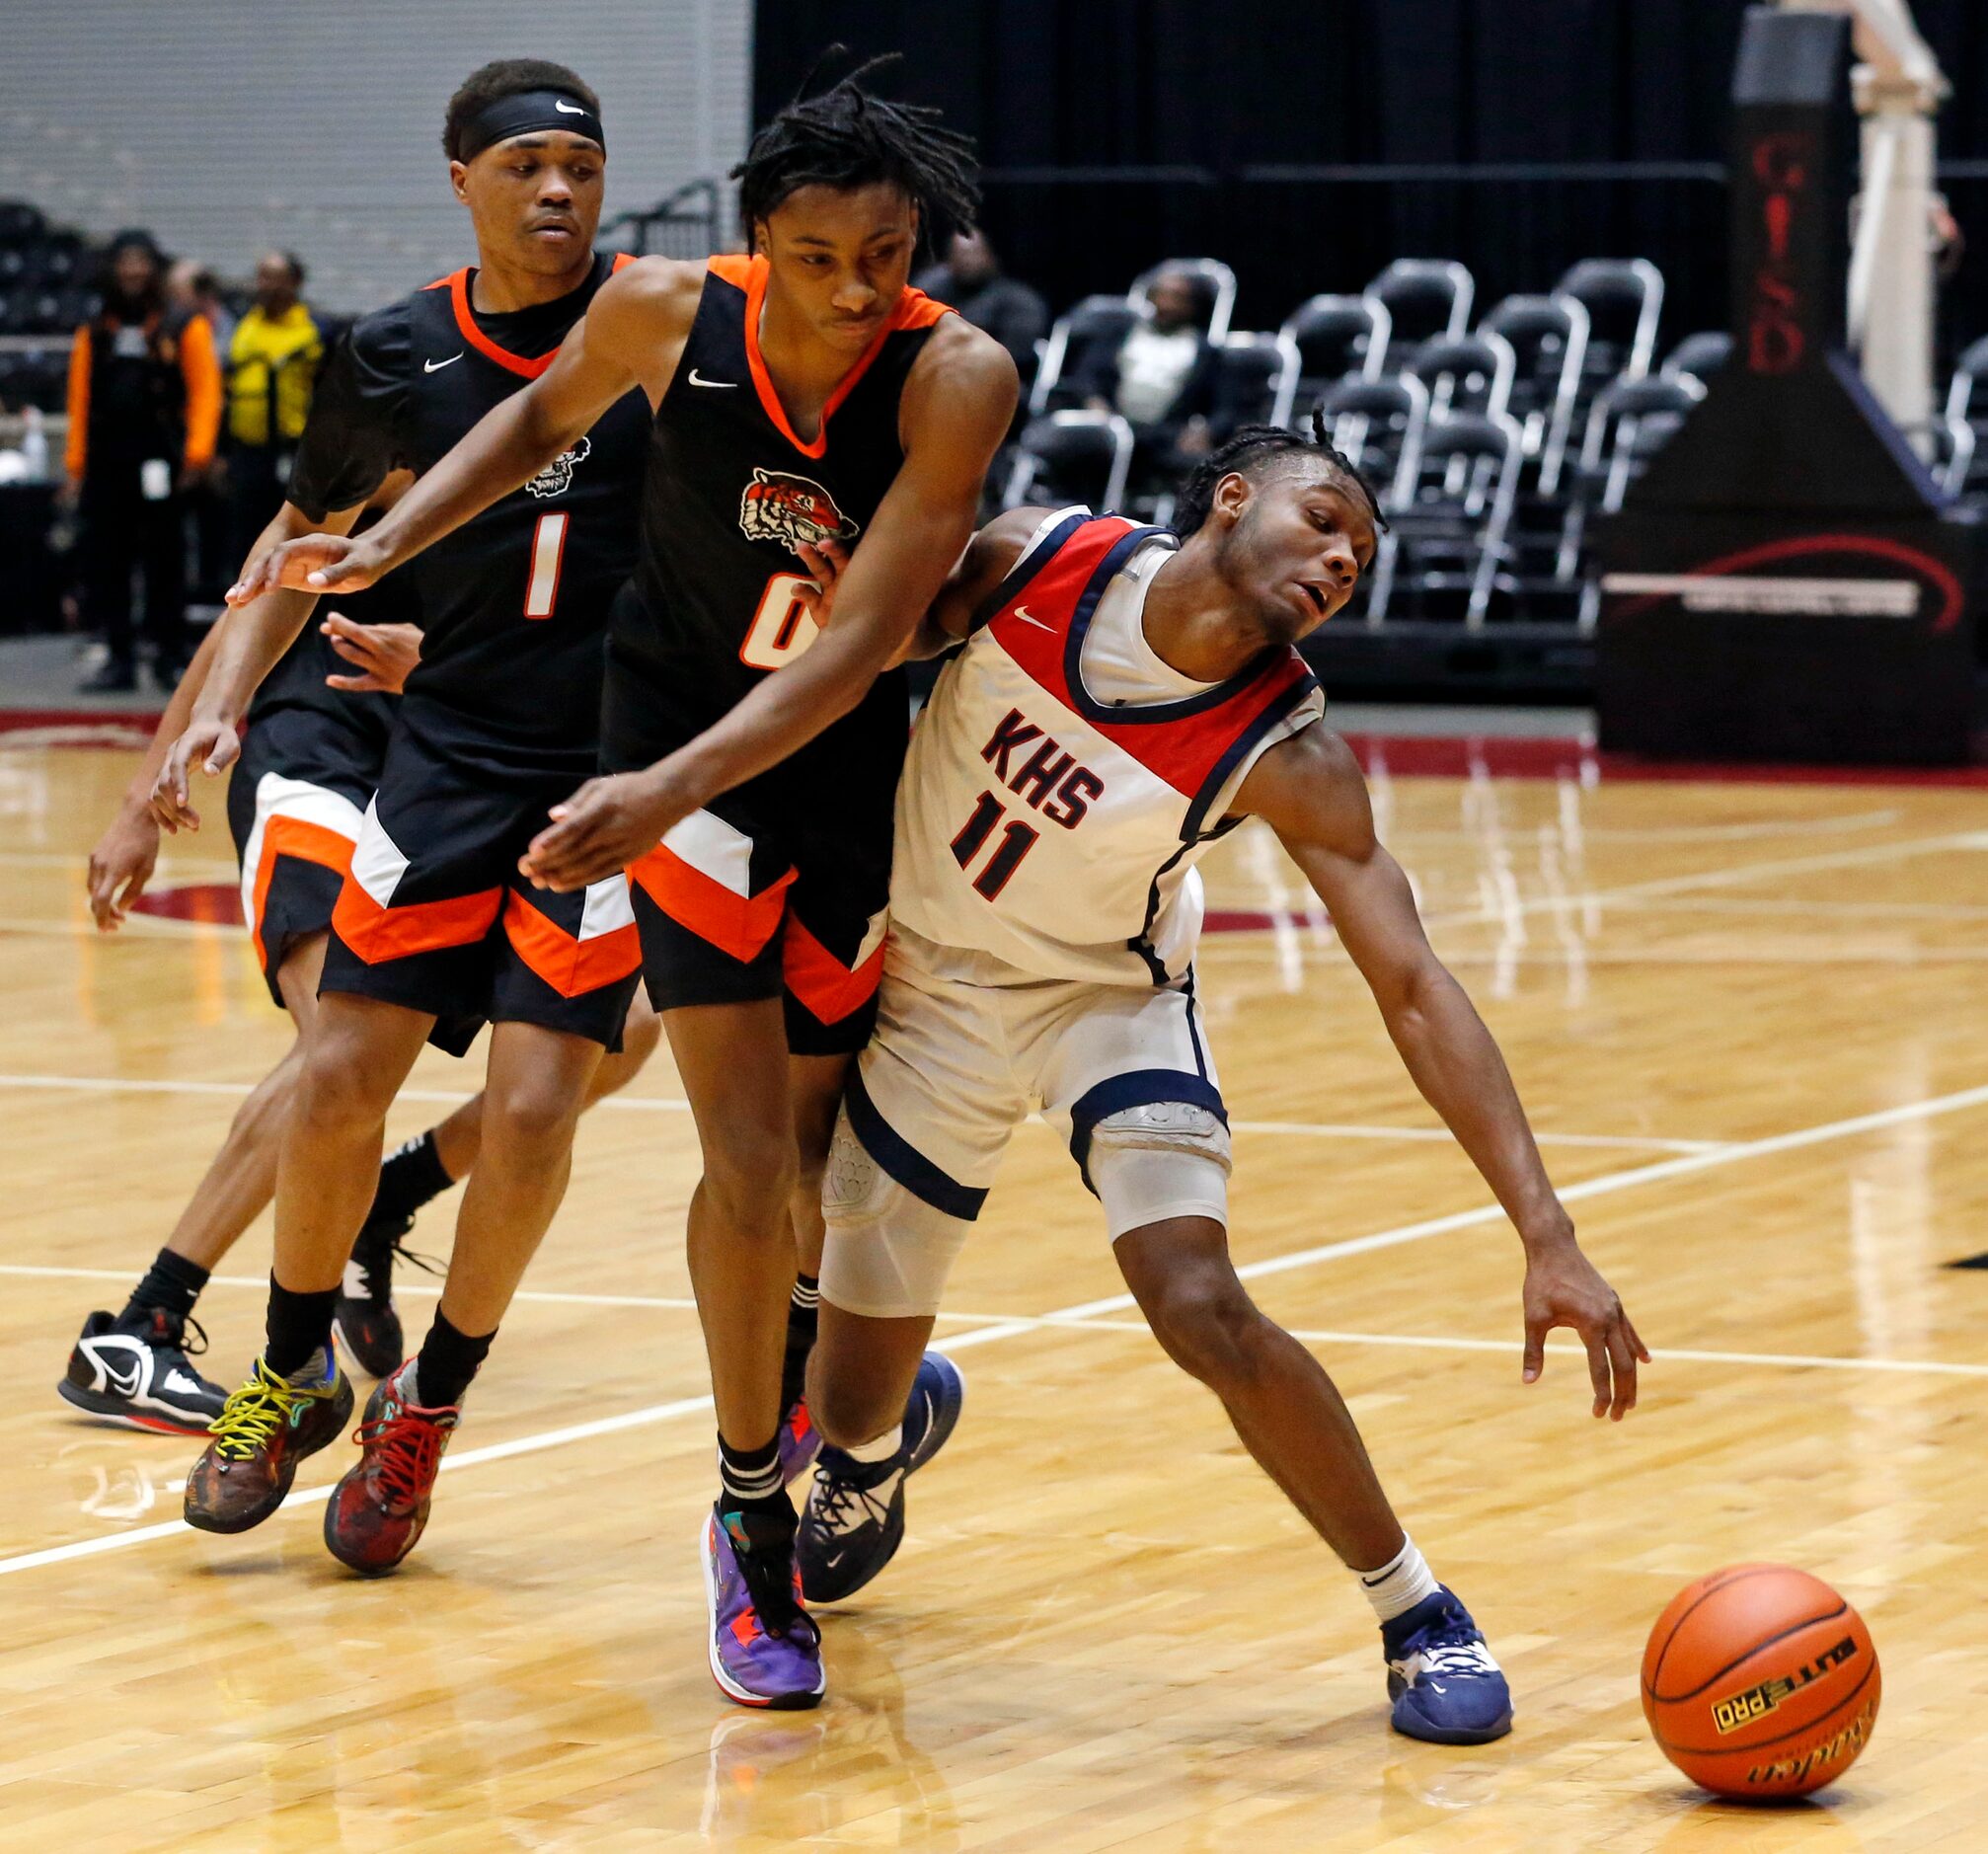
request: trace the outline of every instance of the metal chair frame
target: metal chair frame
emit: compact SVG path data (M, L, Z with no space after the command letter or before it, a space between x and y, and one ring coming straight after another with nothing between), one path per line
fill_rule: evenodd
M1578 299L1590 316L1590 348L1593 345L1594 303L1588 298L1618 300L1628 295L1633 284L1638 298L1638 312L1627 362L1615 377L1622 379L1640 379L1648 372L1654 351L1665 286L1661 271L1650 260L1587 259L1572 265L1556 285L1554 293Z
M1182 258L1168 260L1139 274L1127 290L1125 300L1150 309L1150 286L1162 273L1185 271L1214 287L1209 320L1205 332L1210 342L1219 346L1228 335L1237 293L1237 283L1233 269L1221 261L1209 258Z
M1119 414L1089 410L1067 409L1042 415L1024 429L1002 498L1003 510L1023 505L1044 459L1030 449L1030 433L1044 424L1061 430L1088 428L1109 434L1111 444L1111 459L1098 514L1117 512L1124 504L1135 443L1131 425Z
M1505 298L1479 323L1480 332L1501 334L1518 353L1521 341L1538 342L1537 353L1544 355L1544 336L1559 332L1562 357L1544 406L1527 409L1521 424L1526 459L1536 465L1538 492L1549 499L1558 494L1583 374L1590 327L1586 307L1572 297L1514 295ZM1533 381L1544 384L1540 367L1532 368Z
M1387 305L1392 319L1399 322L1390 292L1425 288L1436 284L1447 288L1451 302L1448 319L1440 333L1452 338L1461 338L1469 330L1476 283L1468 268L1456 260L1397 259L1385 267L1368 284L1362 293Z
M1032 417L1048 413L1050 396L1061 381L1063 369L1068 362L1072 332L1081 323L1091 319L1103 321L1106 310L1121 311L1130 306L1131 316L1127 329L1150 314L1143 304L1130 297L1096 294L1082 298L1056 319L1042 348L1034 380L1028 399L1028 410Z

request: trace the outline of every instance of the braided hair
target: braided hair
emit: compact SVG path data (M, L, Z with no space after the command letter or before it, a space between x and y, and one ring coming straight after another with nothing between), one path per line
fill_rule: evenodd
M1313 409L1310 432L1262 424L1242 426L1198 463L1179 493L1172 525L1184 539L1199 530L1211 512L1214 491L1224 477L1235 472L1252 477L1275 458L1300 454L1319 457L1362 499L1379 533L1388 529L1375 493L1355 463L1332 444L1322 409Z
M798 96L756 133L745 158L729 175L739 186L739 207L748 235L796 191L816 184L844 192L882 183L900 189L918 207L925 235L973 225L979 202L977 166L971 138L944 126L938 110L880 98L864 88L863 79L900 58L894 53L870 59L828 89L810 97ZM823 58L842 54L845 48L837 44Z

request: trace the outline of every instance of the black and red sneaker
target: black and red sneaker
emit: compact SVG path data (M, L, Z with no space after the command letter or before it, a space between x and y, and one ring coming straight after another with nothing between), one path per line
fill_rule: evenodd
M394 1570L412 1550L424 1529L443 1452L460 1418L459 1406L428 1408L406 1401L401 1386L412 1365L410 1360L373 1389L354 1438L362 1448L361 1460L341 1479L327 1503L323 1537L333 1556L360 1574L378 1576Z
M403 1239L413 1228L413 1217L386 1220L369 1219L360 1230L344 1269L334 1312L334 1334L360 1371L383 1379L406 1359L403 1324L392 1294L393 1264Z
M180 1434L205 1434L224 1408L227 1393L199 1374L190 1359L205 1349L205 1334L191 1317L153 1307L136 1307L115 1318L106 1310L91 1313L72 1351L65 1375L55 1388L68 1404L96 1418L153 1431ZM197 1348L187 1345L189 1325L201 1342Z
M211 1532L236 1533L253 1528L275 1510L289 1492L301 1461L335 1440L351 1415L354 1394L328 1346L318 1349L299 1373L279 1377L259 1356L248 1381L229 1396L210 1428L212 1440L193 1465L186 1485L184 1514L189 1525Z

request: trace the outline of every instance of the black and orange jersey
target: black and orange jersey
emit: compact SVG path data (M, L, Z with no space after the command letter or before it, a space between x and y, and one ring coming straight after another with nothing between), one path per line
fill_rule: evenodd
M764 674L790 660L811 642L815 628L795 596L808 578L794 545L833 539L855 548L903 462L898 410L907 374L947 307L910 288L824 407L817 436L803 442L788 420L758 348L758 330L769 270L764 258L713 257L683 354L650 425L635 596L624 601L611 640L614 676L639 685L641 701L683 732L694 733L734 706ZM887 712L901 744L905 708L900 676L885 676L862 711Z
M584 436L527 483L417 556L408 566L423 629L422 660L408 684L408 696L447 708L520 766L592 770L598 730L603 643L613 596L634 567L648 407L638 390L613 405ZM461 270L357 323L326 362L289 486L289 500L313 519L365 501L395 468L426 472L500 401L543 371L620 260L602 253L583 286L555 301L500 315L476 312L471 302L472 270Z

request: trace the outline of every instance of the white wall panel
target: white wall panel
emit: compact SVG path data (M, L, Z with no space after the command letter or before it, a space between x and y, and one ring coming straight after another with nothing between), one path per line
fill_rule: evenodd
M331 308L365 309L464 263L470 252L466 215L450 194L438 136L447 96L473 68L496 56L546 56L571 66L600 93L609 140L608 214L650 204L686 180L724 173L743 152L750 105L751 0L5 0L0 72L0 196L22 197L97 236L128 224L147 225L175 255L196 256L232 277L246 274L261 249L291 247L311 266L310 296Z

